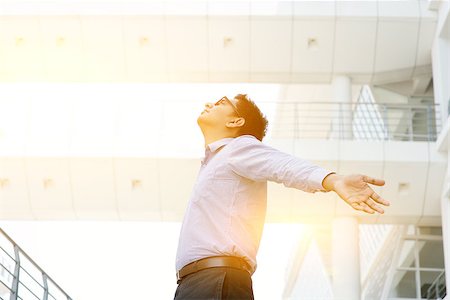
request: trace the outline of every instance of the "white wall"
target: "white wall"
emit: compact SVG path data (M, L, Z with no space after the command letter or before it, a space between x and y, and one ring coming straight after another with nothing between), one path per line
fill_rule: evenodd
M332 102L334 98L333 91L333 87L331 83L329 84L296 84L282 85L280 89L280 99L289 101L308 102ZM352 86L352 102L356 102L361 88L360 83Z
M442 1L439 8L438 28L433 45L432 52L433 75L434 83L435 101L441 105L441 112L442 128L446 128L446 124L448 121L448 108L450 97L450 37L450 4L446 1ZM447 189L450 171L450 139L447 134L447 141L448 145L446 148L448 152L447 171L447 176L444 182L441 201L443 239L444 253L450 253L450 201ZM445 255L446 282L447 288L450 287L450 255Z
M450 6L449 2L442 1L439 12L438 27L432 49L432 59L434 83L435 101L441 105L441 116L442 124L445 125L448 114L448 102L450 98L450 87L449 83L450 77L450 22Z
M376 101L382 103L394 103L398 104L399 103L403 104L404 103L408 103L408 97L379 87L375 86L371 88L373 94Z

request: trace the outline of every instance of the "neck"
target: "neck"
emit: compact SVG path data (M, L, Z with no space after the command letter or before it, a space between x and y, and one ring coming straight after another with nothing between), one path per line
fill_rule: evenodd
M221 139L226 138L233 138L236 137L232 135L228 133L229 134L225 134L222 132L207 132L203 131L204 140L205 144L205 147L210 144Z
M204 136L205 147L210 144L221 139L225 138L227 137L221 136Z

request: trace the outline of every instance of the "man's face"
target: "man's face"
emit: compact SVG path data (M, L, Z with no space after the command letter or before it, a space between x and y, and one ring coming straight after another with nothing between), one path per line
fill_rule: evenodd
M240 116L238 112L236 107L238 99L229 99L224 97L214 103L206 103L205 108L201 113L197 120L198 124L201 126L205 125L215 127L215 126L222 127L226 127L226 124L231 120Z

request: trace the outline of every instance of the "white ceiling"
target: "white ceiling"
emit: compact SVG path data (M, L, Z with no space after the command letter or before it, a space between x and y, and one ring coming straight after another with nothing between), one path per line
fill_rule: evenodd
M50 220L58 219L77 220L134 220L181 221L200 163L199 159L181 158L81 157L4 157L0 159L0 219L25 219ZM272 140L271 144L281 150L315 162L324 167L342 174L361 173L386 180L385 187L374 187L377 192L392 203L384 215L369 215L353 210L333 193L307 193L271 183L268 192L268 222L322 222L337 216L356 216L361 223L406 223L428 225L438 225L440 221L440 192L446 169L446 157L438 154L434 143L414 142L383 142L308 140L300 140L293 144L291 140Z
M2 1L0 5L0 81L89 82L288 82L328 83L335 74L349 74L356 83L384 83L409 80L416 76L431 75L431 47L437 19L425 6L426 1L300 2L196 1L195 5L190 2L154 2L142 1L133 3L101 1L93 4L83 1L27 4L21 1ZM180 220L198 168L198 159L173 157L178 148L171 147L165 152L170 158L128 158L94 157L95 153L89 152L83 157L0 157L0 217L11 219L131 219ZM345 173L358 171L385 178L389 185L382 191L385 198L396 199L385 217L372 217L353 212L331 194L312 195L270 184L268 220L317 221L321 218L352 214L358 216L362 222L439 222L439 192L445 168L445 160L434 157L436 152L429 143L384 143L348 145L328 140L289 142L294 149L279 145L281 149L318 162L325 167ZM112 123L100 123L88 128L73 129L73 135L69 137L74 145L102 145L106 149L111 148L104 141L110 140ZM73 102L74 121L81 124L85 120L97 120L99 110L113 120L112 106L92 101L92 111L81 111L90 98L86 97ZM32 138L43 122L30 120L31 128L18 128ZM410 189L407 194L400 194L398 188L401 183L409 183ZM160 119L149 121L143 125L151 132ZM307 50L307 39L316 39L316 50ZM48 143L52 140L35 139L29 142L36 145ZM26 119L26 107L18 108L19 115ZM175 127L159 134L170 137ZM32 111L44 109L36 102ZM51 126L55 131L70 129ZM25 119L14 121L25 126ZM81 146L75 153L85 153ZM355 153L365 154L355 159ZM59 125L66 124L61 118Z
M167 82L269 82L327 83L336 74L348 74L358 83L384 83L409 80L417 76L431 73L431 46L436 26L435 12L429 11L425 0L403 1L342 1L332 2L302 1L296 2L258 1L140 1L131 3L102 1L91 3L85 1L35 2L32 6L22 1L3 1L0 7L0 81ZM307 46L309 39L315 39L318 46L311 50Z

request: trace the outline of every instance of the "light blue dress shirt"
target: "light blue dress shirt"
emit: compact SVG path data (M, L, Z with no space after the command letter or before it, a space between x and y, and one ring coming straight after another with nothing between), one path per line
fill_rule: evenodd
M328 174L333 173L310 162L280 151L264 144L251 135L244 135L239 137L222 139L208 145L205 152L205 157L203 161L186 210L180 234L176 260L176 271L180 270L184 266L196 260L211 256L217 256L230 255L244 258L249 264L254 272L256 268L256 256L261 237L266 214L267 192L267 181L282 183L286 186L313 193L317 191L325 191L322 185L322 181Z

